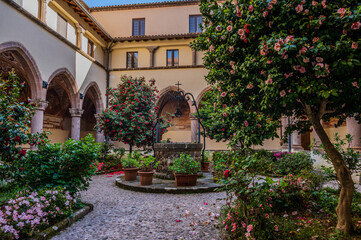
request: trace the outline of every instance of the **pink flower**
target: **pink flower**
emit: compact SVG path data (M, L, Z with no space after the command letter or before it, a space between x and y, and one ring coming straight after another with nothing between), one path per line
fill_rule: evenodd
M294 36L290 35L286 37L285 42L286 43L294 41Z
M230 61L229 65L230 64L232 67L235 63L235 61Z
M303 11L303 5L301 4L299 4L295 9L297 13L299 13Z
M243 29L239 29L238 32L238 33L240 36L245 35L245 33Z
M223 113L223 116L226 117L227 115L227 113Z
M221 97L225 97L226 96L226 92L222 92L221 95Z
M269 218L269 214L265 214L265 217L268 218Z
M225 170L224 175L227 179L229 176L230 170L226 169L228 170Z
M270 79L266 80L266 84L272 84L273 82L272 78L268 78Z
M217 26L216 29L217 31L221 31L222 27L221 29L221 26Z
M285 90L281 90L280 92L280 96L283 97L287 94L286 93Z
M242 220L241 224L243 228L246 228L246 225Z
M358 83L355 81L356 82L352 82L353 87L359 88Z
M292 214L294 216L298 214L298 212L297 211L293 211Z
M274 60L269 60L268 59L267 64L271 64L273 61Z
M265 50L264 52L263 48L260 53L261 53L262 57L263 56L267 54Z
M312 5L315 6L319 5L318 4L318 2L316 1L312 1Z
M341 8L337 10L337 13L340 14L340 18L341 18L345 15L346 11L346 9L345 8Z
M360 22L356 22L352 24L351 27L352 30L358 30L360 28L361 24Z
M250 5L248 9L250 12L253 12L254 9L252 5Z
M244 124L247 128L249 125L249 124L247 120L245 122L244 120Z
M234 29L233 28L230 24L228 27L227 25L227 31L230 32Z
M321 57L316 57L316 61L319 62L323 62L324 59Z
M260 74L263 75L264 74L264 70L261 70Z
M346 29L342 29L344 30L342 31L344 35L347 35L347 30Z
M248 233L252 231L253 229L253 225L248 225L247 227L247 231Z
M250 83L247 85L247 89L252 89L254 87L252 83Z
M278 43L276 43L274 47L274 48L276 51L280 51L281 47L282 46Z
M327 7L326 4L326 0L322 1L322 5L324 9L325 8Z
M232 46L231 47L230 45L229 50L232 54L234 51L234 47Z
M236 72L232 69L230 72L230 74L234 75L235 73Z
M313 41L314 44L316 42L319 41L319 37L314 37L312 41Z
M214 47L215 46L211 45L209 51L212 52L214 51Z
M204 202L204 205L208 205L208 203Z
M354 42L353 42L351 46L352 49L357 49L358 47L358 43Z
M279 231L278 226L276 225L274 226L275 230L275 231Z
M248 231L246 234L245 232L245 236L246 238L250 238L251 236L251 235Z
M263 17L267 17L268 13L268 11L264 11L263 13Z
M307 48L306 47L302 47L299 51L299 54L302 55L306 53L307 52Z
M181 222L181 220L177 219L176 222Z
M306 57L307 58L303 58L303 62L306 63L307 63L311 60L310 59Z
M242 12L241 11L237 11L237 17L242 17Z
M305 67L301 66L299 70L301 74L302 73L305 73L306 71Z

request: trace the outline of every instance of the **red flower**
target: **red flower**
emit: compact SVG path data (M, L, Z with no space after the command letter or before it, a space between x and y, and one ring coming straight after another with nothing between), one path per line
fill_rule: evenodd
M226 171L225 169L224 175L227 179L229 176L229 172L231 172L227 169Z
M18 142L19 141L22 139L18 136L17 136L13 139Z
M23 149L24 150L21 150L19 154L21 155L19 156L25 156L27 152L27 151Z

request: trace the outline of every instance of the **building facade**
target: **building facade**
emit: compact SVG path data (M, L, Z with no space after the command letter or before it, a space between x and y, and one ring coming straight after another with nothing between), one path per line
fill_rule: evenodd
M170 2L90 8L80 0L0 0L0 73L5 77L12 68L27 84L23 95L37 102L38 106L31 125L31 132L46 130L52 133L49 138L55 142L61 142L71 137L77 139L91 132L100 143L105 138L101 133L93 131L97 116L106 106L105 94L107 87L114 87L120 82L120 75L143 76L147 79L155 79L160 101L164 100L165 104L162 114L175 112L176 104L167 98L167 94L177 89L176 83L180 83L180 89L192 93L198 107L205 92L211 89L204 79L207 72L202 63L203 52L194 51L190 46L201 30L199 26L202 20L199 10L199 0L183 0ZM173 125L162 138L180 142L196 141L197 119L194 118L195 108L192 101L180 103L182 116L172 120ZM361 125L349 118L343 126L335 128L333 122L323 123L330 137L337 131L342 137L349 132L355 137L351 147L361 150ZM292 137L292 150L307 150L312 138L317 138L311 133L301 135L294 133ZM265 141L263 148L277 150L287 148L276 140ZM227 149L226 143L218 143L207 139L207 149L212 150ZM282 119L283 126L289 124L288 119Z

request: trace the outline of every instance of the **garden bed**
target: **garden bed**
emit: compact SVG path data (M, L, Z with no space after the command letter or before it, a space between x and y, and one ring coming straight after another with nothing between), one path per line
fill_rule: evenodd
M79 220L92 211L93 211L94 206L92 204L86 203L84 204L87 205L78 210L73 214L65 219L62 220L41 232L36 234L34 234L36 235L30 239L35 240L41 240L50 239L58 233L63 230L70 226L75 222Z

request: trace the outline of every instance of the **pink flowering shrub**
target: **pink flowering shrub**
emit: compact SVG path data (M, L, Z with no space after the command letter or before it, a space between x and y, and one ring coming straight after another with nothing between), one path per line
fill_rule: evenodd
M24 191L19 193L16 198L8 200L7 203L0 208L0 239L23 239L29 237L53 224L58 220L66 217L73 213L75 204L78 201L70 195L69 192L62 188L58 187L59 188L41 190L37 192Z

